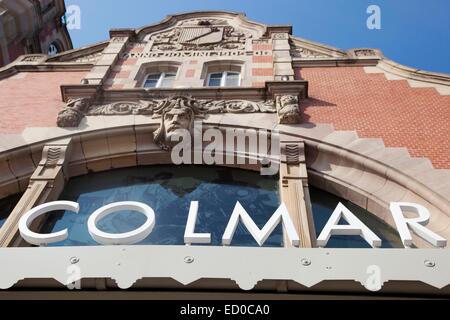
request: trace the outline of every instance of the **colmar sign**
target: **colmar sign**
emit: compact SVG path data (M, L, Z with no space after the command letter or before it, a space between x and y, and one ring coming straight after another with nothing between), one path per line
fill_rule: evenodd
M104 245L130 245L139 243L151 234L156 222L154 210L146 204L138 202L117 202L102 207L95 211L88 219L88 229L91 236L98 243ZM222 245L230 245L239 223L241 222L261 247L277 226L281 223L292 246L300 246L300 240L286 206L283 202L262 229L259 229L242 205L237 202L222 237ZM425 227L429 223L430 213L426 208L419 204L394 202L389 206L401 239L405 247L412 247L412 236L411 231L436 247L446 247L448 241ZM350 211L343 204L339 203L317 239L317 245L324 248L332 235L359 235L374 248L382 246L382 240ZM29 227L37 217L53 211L66 210L78 213L80 208L78 203L67 201L56 201L40 205L27 212L21 219L19 223L20 234L28 243L40 246L63 241L68 238L68 229L48 234L42 234L31 231ZM146 216L146 221L142 226L130 232L118 234L107 233L100 230L97 226L98 222L112 213L125 210L138 212ZM199 202L191 201L184 237L185 244L211 244L211 233L196 233L195 229L199 207ZM414 218L406 218L403 210L414 211L419 215ZM349 224L343 225L338 225L342 218Z

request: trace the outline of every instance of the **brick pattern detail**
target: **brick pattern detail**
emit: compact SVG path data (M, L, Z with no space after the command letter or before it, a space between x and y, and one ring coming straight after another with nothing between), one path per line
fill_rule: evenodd
M21 133L26 127L55 127L56 123L56 117L62 106L60 88L61 84L80 84L81 79L87 74L84 72L32 72L30 73L21 73L15 76L0 81L0 133Z
M273 76L273 68L253 68L252 71L252 76L258 77L259 76Z
M254 44L252 45L253 51L263 50L267 50L271 51L272 49L272 44Z
M412 157L426 157L431 160L435 168L450 169L450 96L442 96L433 88L411 88L406 80L388 81L383 74L368 74L360 67L343 67L339 68L306 68L296 71L296 79L309 80L309 99L302 104L307 120L312 123L332 123L337 130L356 130L359 136L365 138L382 138L387 147L407 147Z
M255 63L273 63L273 57L271 56L253 56L252 60L254 64Z

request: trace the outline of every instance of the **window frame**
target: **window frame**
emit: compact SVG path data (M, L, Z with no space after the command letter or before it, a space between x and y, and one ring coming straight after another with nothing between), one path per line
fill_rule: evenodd
M238 83L237 87L239 87L241 86L242 77L242 73L241 72L233 71L221 71L217 72L209 72L207 76L206 86L209 87L214 88L223 87L227 87L226 83L228 75L231 74L238 74ZM218 74L221 73L222 75L220 83L220 86L210 86L210 84L211 76L214 74ZM235 87L237 86L227 86L230 87Z

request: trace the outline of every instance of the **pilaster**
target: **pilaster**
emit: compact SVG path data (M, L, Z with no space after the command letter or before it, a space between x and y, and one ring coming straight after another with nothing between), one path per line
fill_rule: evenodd
M66 139L56 142L46 144L43 149L42 159L31 178L28 187L17 205L12 212L3 226L0 230L0 247L17 247L26 245L20 236L18 228L19 221L24 214L34 207L43 203L57 200L64 187L65 183L69 176L67 170L67 165L70 159L71 139ZM39 229L42 225L43 219L37 219L36 224L32 226L32 229Z

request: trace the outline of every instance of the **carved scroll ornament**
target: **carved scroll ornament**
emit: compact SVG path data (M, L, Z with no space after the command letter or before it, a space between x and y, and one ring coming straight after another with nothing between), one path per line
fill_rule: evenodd
M245 100L197 100L188 96L174 96L162 99L153 99L148 101L132 102L116 102L104 105L98 105L90 107L85 114L89 116L110 115L151 115L154 117L158 117L163 114L163 111L175 104L181 105L185 105L194 110L197 115L206 114L231 113L254 113L258 112L269 113L275 113L276 109L273 101L257 102Z
M84 116L136 115L147 115L153 118L161 118L168 110L177 109L189 109L189 113L195 117L203 117L208 114L233 113L278 113L280 124L291 124L300 123L301 119L299 107L299 100L297 96L289 95L280 95L276 97L276 101L270 100L257 102L248 100L200 100L187 96L176 95L164 98L156 98L149 100L143 100L135 102L117 102L101 105L91 105L91 101L87 98L83 98L72 100L63 106L63 110L59 114L57 120L58 127L77 127Z

